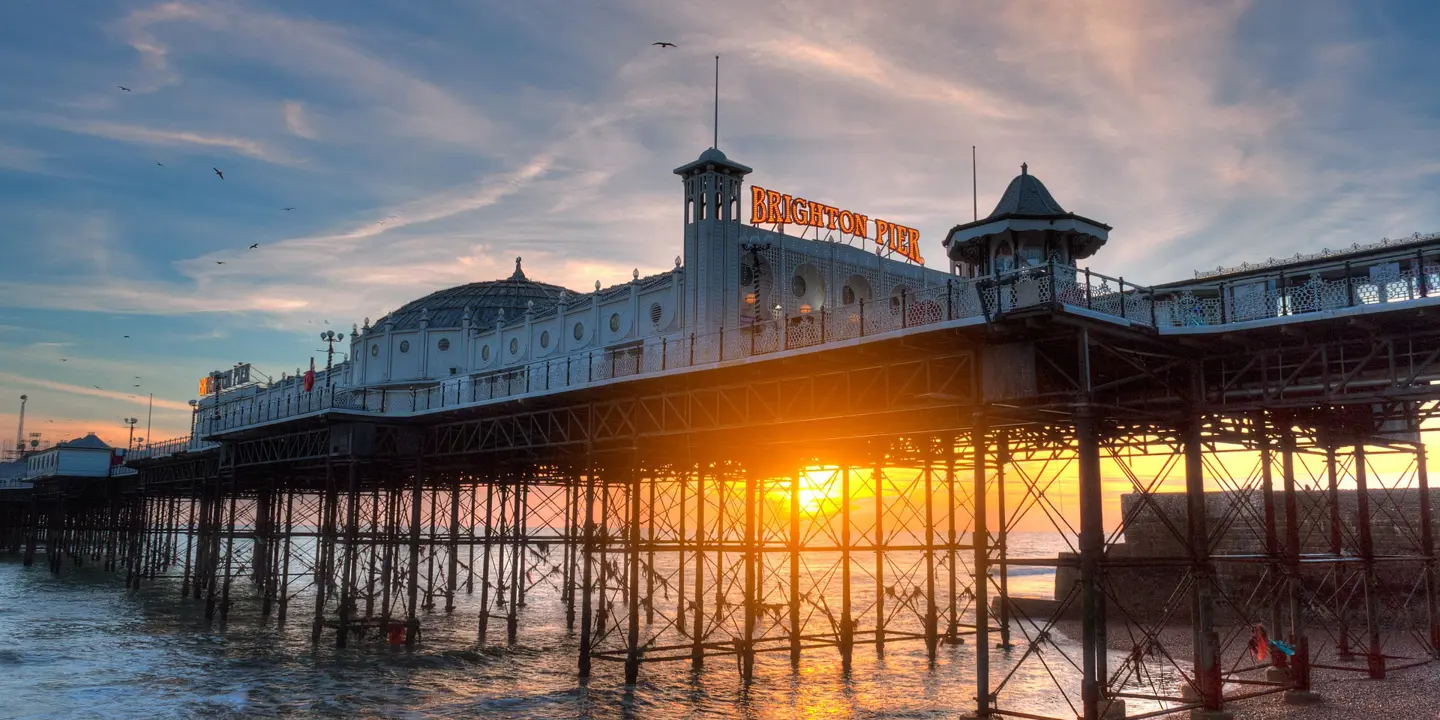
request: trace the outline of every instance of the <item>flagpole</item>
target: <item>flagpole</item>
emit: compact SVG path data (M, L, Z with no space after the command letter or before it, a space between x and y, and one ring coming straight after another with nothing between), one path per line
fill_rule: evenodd
M717 53L715 57L714 112L714 121L713 126L714 136L712 146L718 149L718 92L719 70L719 61L720 57Z
M153 391L149 395L149 408L147 412L147 421L146 440L147 444L153 444L153 439L151 435L151 425L153 417Z

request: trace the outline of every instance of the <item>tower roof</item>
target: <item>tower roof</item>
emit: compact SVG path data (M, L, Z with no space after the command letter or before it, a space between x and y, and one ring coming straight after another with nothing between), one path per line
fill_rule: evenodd
M1022 163L1021 168L1022 172L1011 181L995 208L986 220L1015 215L1030 216L1064 215L1065 211L1053 197L1041 181L1036 177L1028 174L1028 164Z
M678 175L687 175L712 168L733 173L744 175L754 171L749 167L728 159L726 155L716 147L711 147L704 151L697 160L690 162L675 169L674 173Z
M1088 257L1107 241L1110 226L1064 210L1038 178L1028 173L1028 164L1022 163L1021 173L1012 179L993 211L985 218L953 226L943 242L952 260L976 252L969 246L983 246L991 239L1003 234L1028 233L1041 231L1061 233L1072 244L1074 258Z

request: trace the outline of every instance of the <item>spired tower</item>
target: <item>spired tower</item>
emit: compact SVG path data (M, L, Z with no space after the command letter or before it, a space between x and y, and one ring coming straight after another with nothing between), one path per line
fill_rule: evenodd
M685 221L684 254L685 314L687 328L698 335L717 332L723 325L734 326L739 312L730 301L738 282L743 227L740 219L743 180L753 169L728 159L716 146L702 152L698 159L674 170L684 183L684 213Z

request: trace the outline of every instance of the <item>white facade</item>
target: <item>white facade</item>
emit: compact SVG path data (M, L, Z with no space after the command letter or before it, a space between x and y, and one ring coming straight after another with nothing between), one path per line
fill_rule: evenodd
M31 454L26 459L26 479L31 480L52 476L81 477L106 477L111 475L113 450L92 434L80 439L58 444L45 450Z

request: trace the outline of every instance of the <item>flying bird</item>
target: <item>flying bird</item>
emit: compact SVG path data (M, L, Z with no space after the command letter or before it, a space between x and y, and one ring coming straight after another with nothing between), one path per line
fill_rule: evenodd
M136 384L132 386L136 388L138 388L142 386L140 384Z
M142 379L141 376L134 376L134 379Z
M123 338L128 339L132 336L127 335L123 335Z
M156 161L156 165L162 167L164 167L163 163Z
M61 358L62 363L63 362L67 362L69 360L65 358Z
M226 263L223 261L215 261L215 264L220 265L222 265Z
M219 168L211 168L218 177L223 180L224 178L223 172L218 169Z
M130 88L122 86L116 86L123 91L130 92L132 92Z
M667 42L655 42L651 44L654 46L658 46L662 48L673 48L677 46L673 43Z
M99 387L101 386L96 386L92 385L93 388L96 389L103 389Z
M285 211L291 211L295 209L294 207L286 207L282 209Z
M258 243L255 243L250 246L249 245L249 249L256 249L260 246L259 245Z

